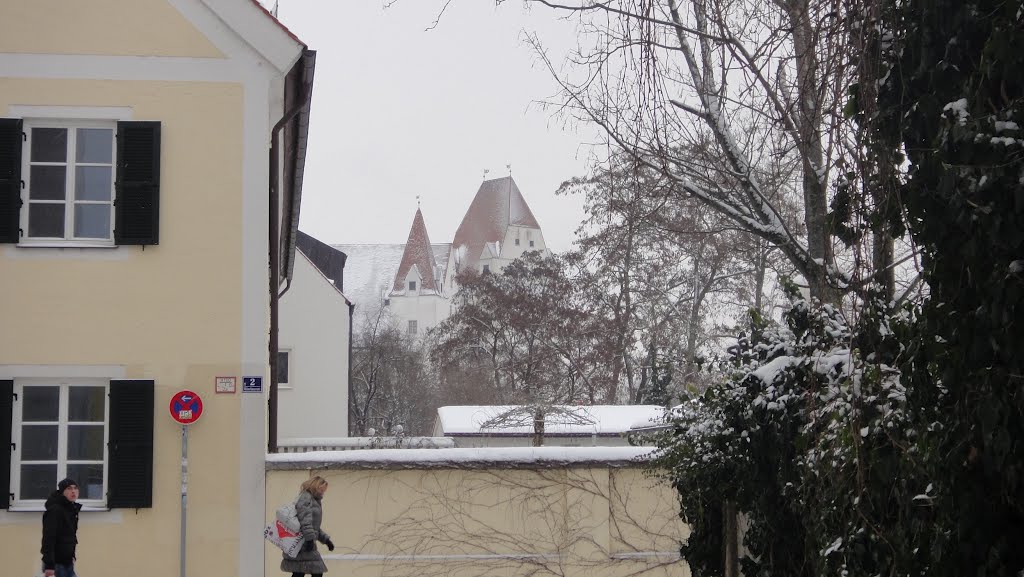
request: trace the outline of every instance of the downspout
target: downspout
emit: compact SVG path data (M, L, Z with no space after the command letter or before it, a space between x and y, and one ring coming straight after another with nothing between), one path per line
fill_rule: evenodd
M350 437L353 433L353 414L354 402L352 376L353 370L352 366L353 356L354 315L355 303L349 301L349 328L347 374L348 404L348 427L347 427Z
M278 133L310 103L311 90L304 83L300 83L304 92L303 96L274 126L271 131L269 201L270 222L269 231L269 250L270 272L269 286L270 306L270 320L269 343L270 369L268 411L268 453L277 453L278 377L277 373L279 345L278 337L279 323L280 275L280 220L278 183L279 177L278 158L279 154Z

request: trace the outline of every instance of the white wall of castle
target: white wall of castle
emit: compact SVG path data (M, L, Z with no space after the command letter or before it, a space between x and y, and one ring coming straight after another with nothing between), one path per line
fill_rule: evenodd
M547 248L540 228L509 226L500 244L500 255L494 256L485 248L478 265L478 271L482 273L486 264L490 273L500 273L507 265L527 252L537 251L547 255Z
M392 318L400 330L412 336L421 336L429 329L444 321L451 313L451 300L433 290L422 290L422 280L417 269L414 265L405 278L403 290L392 292L389 305ZM410 283L415 283L415 289L410 288ZM410 321L415 322L415 331L411 325Z

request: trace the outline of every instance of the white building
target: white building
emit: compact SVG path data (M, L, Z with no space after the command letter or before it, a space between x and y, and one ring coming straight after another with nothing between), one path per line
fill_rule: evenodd
M483 273L501 271L508 263L529 251L548 252L540 226L511 176L482 182L450 244L431 244L422 210L417 209L405 244L347 244L333 246L348 256L342 289L356 305L359 314L372 313L386 306L393 321L410 335L419 335L446 319L451 313L451 300L456 290L456 275L460 270L473 269Z
M351 338L353 305L339 288L345 262L345 254L299 231L293 277L287 291L281 299L278 365L278 437L285 442L289 439L317 437L346 437L348 432Z
M662 421L665 409L657 405L601 405L581 406L561 405L551 407L545 416L543 444L547 446L625 446L629 444L627 437L631 430ZM529 406L443 406L438 409L432 436L454 438L457 447L502 447L531 446L534 435L533 417Z

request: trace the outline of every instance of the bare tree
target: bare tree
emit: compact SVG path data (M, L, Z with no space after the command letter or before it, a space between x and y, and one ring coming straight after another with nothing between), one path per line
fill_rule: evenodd
M401 332L391 321L387 307L382 304L376 310L370 311L361 318L358 330L354 335L352 366L352 386L350 434L357 436L371 436L375 434L389 434L399 425L406 434L428 434L432 427L436 406L433 389L421 343Z
M564 89L558 105L603 128L611 142L641 163L661 173L680 190L700 200L740 228L776 246L806 280L813 296L834 302L851 286L851 271L838 271L828 208L829 191L849 126L842 114L842 102L856 74L845 8L840 0L777 0L768 3L743 0L622 0L570 2L528 0L577 18L582 47L568 58L570 66L564 73L546 54L538 37L531 41ZM765 180L759 167L782 156L795 162L802 217L797 225L787 221L779 184ZM702 158L694 155L694 149L709 139L713 144Z
M528 253L506 266L500 273L477 274L472 272L461 274L455 309L452 316L435 328L432 358L446 380L465 369L480 373L479 366L486 365L490 371L490 380L482 386L494 392L493 404L565 404L577 402L602 402L609 389L609 355L603 319L594 315L560 258Z
M372 533L351 550L351 554L380 556L386 575L425 577L466 573L481 576L517 574L562 577L587 569L624 577L683 572L677 551L687 529L673 512L673 495L656 489L659 482L636 471L623 472L601 468L534 468L526 469L437 470L410 477L394 477L406 508L396 509L391 517L379 520Z

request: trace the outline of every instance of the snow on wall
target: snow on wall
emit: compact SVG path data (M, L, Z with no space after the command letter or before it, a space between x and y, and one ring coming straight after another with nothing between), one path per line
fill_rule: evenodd
M613 465L624 466L644 463L657 449L649 447L505 447L499 448L395 449L379 449L268 454L266 458L267 469L286 469L346 467L359 468L458 468L483 467L506 468L521 466L544 467L599 465Z

